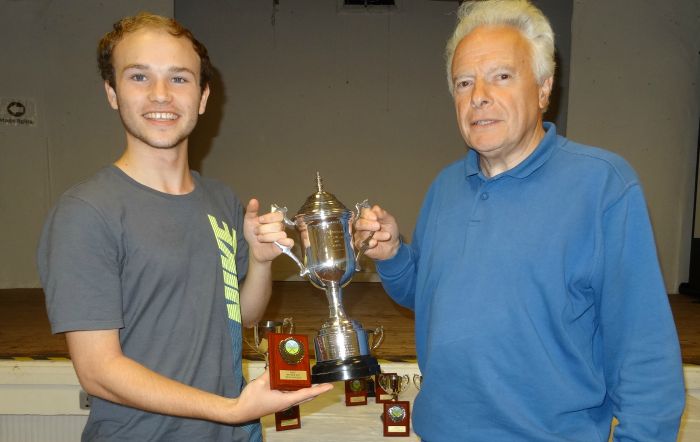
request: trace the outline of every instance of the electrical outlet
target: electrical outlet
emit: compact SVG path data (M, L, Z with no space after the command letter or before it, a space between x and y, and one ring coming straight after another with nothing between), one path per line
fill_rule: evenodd
M80 409L87 410L89 410L91 406L91 396L81 389L79 393L79 405Z

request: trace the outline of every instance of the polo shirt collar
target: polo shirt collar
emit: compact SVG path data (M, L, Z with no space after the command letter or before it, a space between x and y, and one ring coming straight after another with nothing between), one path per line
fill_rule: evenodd
M492 178L493 179L503 176L511 176L515 178L524 178L530 175L547 161L556 145L556 126L550 122L544 122L545 135L535 150L523 161L515 167L504 172ZM479 174L484 180L488 179L481 172L479 161L479 154L471 148L465 158L465 172L467 177Z

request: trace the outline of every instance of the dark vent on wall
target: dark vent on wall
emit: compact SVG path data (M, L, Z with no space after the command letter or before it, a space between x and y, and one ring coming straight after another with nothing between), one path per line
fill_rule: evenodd
M394 6L396 1L392 0L344 0L344 5L351 6Z

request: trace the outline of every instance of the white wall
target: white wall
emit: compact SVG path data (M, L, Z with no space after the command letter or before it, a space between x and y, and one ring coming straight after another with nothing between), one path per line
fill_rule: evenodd
M119 119L106 104L96 64L96 46L99 39L121 16L134 14L145 7L158 14L173 15L172 0L121 1L115 2L28 0L0 0L0 38L2 42L2 60L0 64L0 99L10 97L34 100L37 109L36 126L0 126L0 287L39 287L35 266L35 252L40 230L49 207L62 192L75 183L93 174L97 169L113 160L123 147L124 137Z
M349 208L366 198L387 208L396 216L406 236L410 238L421 201L431 180L442 167L464 154L465 149L456 127L453 108L446 85L442 52L455 21L456 2L404 0L396 10L345 10L334 1L303 0L281 1L275 10L271 2L212 0L204 5L195 1L176 1L176 14L208 47L221 76L207 115L192 141L195 156L201 156L197 149L207 151L200 165L203 173L229 183L244 200L256 195L267 208L272 201L288 207L292 216L315 189L315 171L322 173L326 190L332 193ZM283 257L275 261L275 277L282 279L296 276L292 260Z
M209 48L221 76L205 116L193 138L192 162L206 174L223 180L235 188L243 199L258 195L265 205L276 201L295 211L313 190L313 173L319 168L329 190L349 206L366 197L394 211L405 233L410 236L422 196L438 169L464 153L444 79L442 49L454 23L455 1L402 0L394 14L341 11L336 0L281 0L274 15L272 1L246 0L212 0L205 2L163 0L104 2L55 0L0 0L0 35L4 41L0 86L0 97L23 97L36 99L39 125L32 127L0 127L0 287L37 287L33 253L47 209L62 191L118 157L124 137L117 115L107 106L95 65L95 44L117 18L144 9L175 16L192 27ZM636 167L645 186L669 292L674 290L687 274L698 114L698 1L692 0L657 2L630 0L613 2L575 0L567 132L572 138L619 152ZM284 256L276 262L278 276L288 274L292 268Z
M697 142L700 98L698 53L700 49L700 2L693 0L670 0L664 1L638 0L601 2L585 0L575 0L572 28L572 51L568 125L568 135L575 140L604 147L619 153L633 165L640 176L646 194L658 247L661 264L669 291L676 292L679 283L687 280Z

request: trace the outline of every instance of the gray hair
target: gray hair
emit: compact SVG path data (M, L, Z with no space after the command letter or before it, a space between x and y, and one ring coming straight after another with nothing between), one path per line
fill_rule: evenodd
M458 11L458 23L453 34L447 43L445 52L447 76L450 93L453 93L452 70L452 63L455 50L462 39L479 26L510 26L520 31L530 44L532 49L531 58L531 63L535 77L540 85L549 77L553 76L555 68L554 53L554 35L549 21L544 14L527 0L479 0L462 3Z

